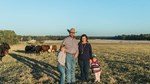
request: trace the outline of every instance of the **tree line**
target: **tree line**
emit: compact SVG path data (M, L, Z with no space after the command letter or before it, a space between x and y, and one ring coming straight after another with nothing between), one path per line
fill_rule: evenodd
M0 43L5 42L6 42L10 44L15 44L19 42L19 37L18 36L14 31L10 30L0 30Z
M120 35L113 37L112 38L112 39L119 40L150 40L150 34L143 34L137 35L131 34L133 35Z
M11 44L15 44L19 42L20 41L26 41L35 40L40 42L46 40L62 40L66 37L68 36L55 36L51 35L43 36L33 36L27 35L29 36L18 35L14 32L16 31L10 30L0 30L0 42L6 42ZM111 36L89 36L89 39L105 39L120 40L150 40L150 34L141 34L139 35L125 35ZM80 39L80 36L76 36L77 39Z
M88 36L89 39L105 39L120 40L150 40L150 34L141 34L139 35L125 35L111 36ZM36 41L50 40L62 40L66 37L68 36L53 36L49 35L51 36L21 36L23 39L23 41L27 41L31 39L38 40ZM80 36L76 36L77 39L80 39Z

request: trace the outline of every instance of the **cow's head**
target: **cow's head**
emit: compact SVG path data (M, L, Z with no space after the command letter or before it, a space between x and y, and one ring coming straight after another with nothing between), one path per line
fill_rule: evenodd
M0 45L2 46L4 50L4 54L7 54L9 51L10 47L8 43L5 42Z

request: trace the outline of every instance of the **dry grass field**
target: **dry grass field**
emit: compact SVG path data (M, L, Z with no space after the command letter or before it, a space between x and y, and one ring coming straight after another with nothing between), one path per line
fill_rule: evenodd
M101 84L149 84L150 82L150 44L143 44L137 43L139 44L130 43L132 44L125 43L127 44L121 43L91 43L92 45L93 51L97 56L101 63L102 74L101 77ZM58 84L59 78L59 73L57 69L57 64L56 53L44 53L41 55L37 56L34 54L25 54L24 51L25 44L18 44L16 45L12 45L9 54L3 58L3 62L0 62L0 84L51 84ZM78 65L77 63L76 76L76 77L79 82L79 76L80 72L79 71ZM89 84L93 84L94 77L92 73L90 73L90 79ZM59 47L60 43L53 43L55 44Z

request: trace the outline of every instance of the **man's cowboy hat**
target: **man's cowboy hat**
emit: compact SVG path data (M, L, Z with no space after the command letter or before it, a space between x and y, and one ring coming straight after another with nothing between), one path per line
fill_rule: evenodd
M76 33L75 28L71 28L70 30L68 29L66 30L70 33Z

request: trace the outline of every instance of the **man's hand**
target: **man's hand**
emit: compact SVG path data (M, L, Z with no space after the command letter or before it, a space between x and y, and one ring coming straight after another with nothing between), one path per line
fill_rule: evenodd
M62 52L66 52L66 50L63 46L61 49Z

